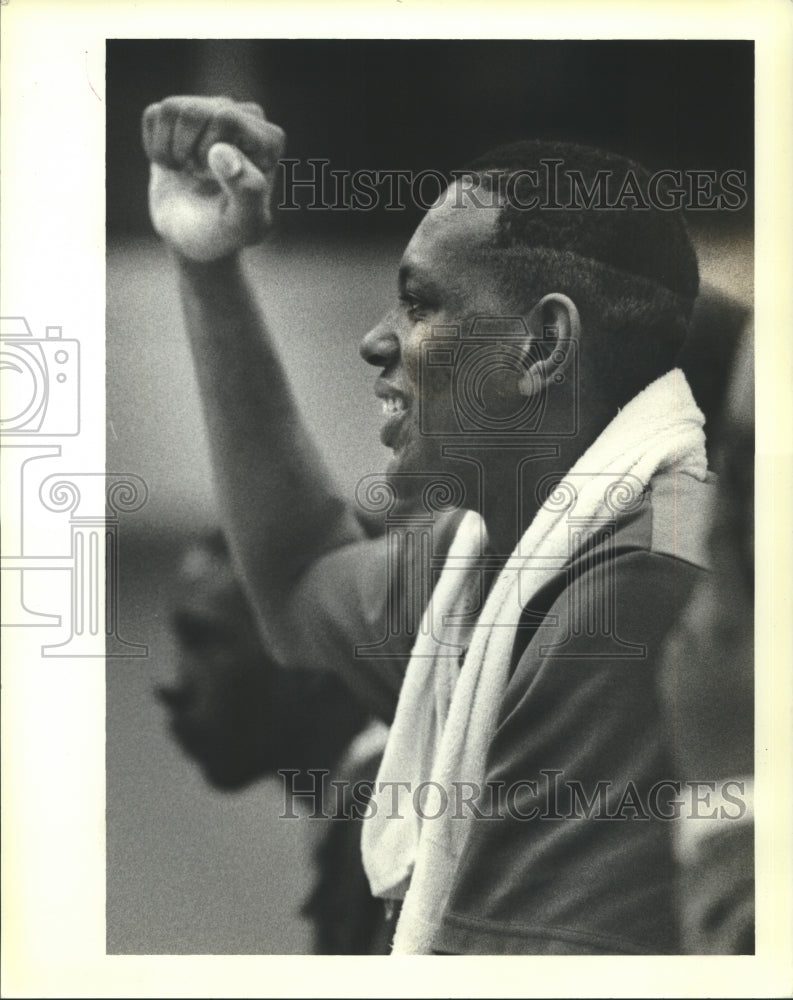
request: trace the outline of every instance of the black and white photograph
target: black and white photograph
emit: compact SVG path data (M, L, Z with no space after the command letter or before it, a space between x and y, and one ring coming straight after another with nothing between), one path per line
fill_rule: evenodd
M665 989L639 960L676 970L667 995L745 995L789 915L767 888L789 875L768 802L779 720L790 671L770 623L769 531L768 498L767 407L772 396L764 318L782 275L767 258L769 140L759 129L760 44L748 30L621 32L614 17L597 33L530 31L525 16L509 31L483 8L476 29L437 31L316 30L278 30L252 4L223 31L194 30L185 4L180 32L100 28L81 68L105 156L92 166L101 230L62 248L66 283L84 246L103 269L103 329L90 337L72 319L3 294L3 448L6 515L3 629L41 654L39 676L65 691L69 669L94 677L101 786L89 813L97 871L89 906L101 909L91 943L117 970L111 995L175 995L188 981L139 963L178 960L197 995L299 995L288 979L200 980L204 961L346 956L317 995L341 995L367 969L402 977L401 956L525 959L527 973L563 956L609 962L579 995L645 995ZM740 974L714 994L692 956L731 960ZM458 995L440 964L425 964L425 995ZM74 446L104 433L103 455L78 468ZM489 963L470 995L488 995L500 973ZM74 825L56 793L50 808L55 830ZM531 995L519 974L502 995Z
M306 952L338 954L750 954L754 951L752 803L753 697L753 44L746 41L126 40L107 42L108 468L134 468L149 486L147 508L121 528L119 608L149 648L150 672L121 657L108 663L108 949L113 952Z

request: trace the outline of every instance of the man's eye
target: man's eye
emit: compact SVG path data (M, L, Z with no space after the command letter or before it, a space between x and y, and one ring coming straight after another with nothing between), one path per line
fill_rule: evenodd
M400 300L404 307L409 318L414 321L420 319L422 315L422 304L415 296L409 295L401 295Z

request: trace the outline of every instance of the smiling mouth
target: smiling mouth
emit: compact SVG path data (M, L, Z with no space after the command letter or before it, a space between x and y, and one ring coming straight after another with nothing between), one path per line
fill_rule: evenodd
M382 411L385 416L397 415L406 412L406 408L404 400L400 397L394 396L388 396L382 399Z
M398 434L404 419L408 413L408 409L405 399L400 395L387 394L382 396L382 410L385 420L380 436L381 442L387 447L396 448L398 443Z

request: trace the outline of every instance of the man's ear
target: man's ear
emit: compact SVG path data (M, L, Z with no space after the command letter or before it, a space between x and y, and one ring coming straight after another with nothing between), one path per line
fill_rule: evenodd
M562 293L550 293L538 301L527 318L527 324L530 335L525 356L526 372L520 379L518 387L523 394L530 396L552 385L563 382L574 353L573 342L579 340L581 324L579 312L574 302Z

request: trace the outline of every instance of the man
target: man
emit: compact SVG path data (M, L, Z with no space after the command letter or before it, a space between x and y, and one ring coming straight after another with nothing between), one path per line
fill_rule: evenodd
M682 948L690 954L754 954L755 947L753 755L754 741L754 635L754 386L753 337L747 328L737 354L718 431L715 463L719 476L718 498L707 542L713 572L699 582L679 625L679 641L671 642L661 672L662 698L675 728L675 769L700 801L695 809L686 810L675 827L679 871L677 879Z
M169 98L145 111L143 144L152 162L150 201L153 224L174 252L224 516L270 655L286 665L318 659L345 672L363 701L393 724L364 833L364 861L374 894L388 900L398 952L485 953L657 953L677 951L672 844L665 810L671 741L656 694L661 645L701 570L700 524L708 509L703 419L673 358L685 337L698 282L696 259L680 219L647 203L648 176L634 164L598 151L555 144L520 144L485 158L450 186L417 228L401 262L398 302L361 344L364 359L381 370L375 388L386 415L382 441L394 451L387 479L398 501L424 499L441 541L424 562L409 531L389 549L364 538L300 421L282 370L242 276L238 253L265 235L283 134L257 106L210 98ZM619 209L606 212L576 199L604 177L616 182L623 197ZM391 628L411 579L426 611L420 628ZM439 505L477 513L437 516ZM542 177L553 187L535 198Z
M366 716L337 675L321 668L284 668L271 661L263 651L254 617L234 571L222 532L212 532L192 544L179 565L171 618L177 654L173 679L156 692L168 710L172 733L185 751L199 763L209 784L231 792L280 769L334 768L349 742L366 724Z
M338 675L319 666L283 669L264 654L251 609L235 575L223 534L215 531L197 540L186 552L179 568L172 621L177 647L176 670L172 682L157 691L168 711L172 732L186 753L199 764L208 783L230 793L281 770L298 787L296 771L316 770L328 776L307 815L316 815L319 835L315 853L316 873L312 892L302 909L312 922L316 954L387 954L382 908L370 895L360 856L360 818L353 815L350 803L335 803L330 778L355 786L375 778L385 736L383 723L367 724L366 715ZM296 815L291 802L286 803L287 814Z

